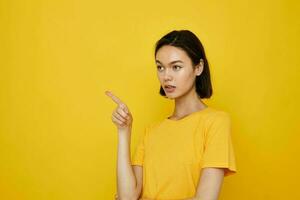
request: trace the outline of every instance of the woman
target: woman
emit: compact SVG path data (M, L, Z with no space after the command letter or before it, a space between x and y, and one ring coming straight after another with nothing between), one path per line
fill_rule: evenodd
M211 97L212 93L209 65L201 42L191 31L185 30L177 31L175 30L165 35L156 43L155 52L155 60L157 67L157 76L161 84L160 95L175 101L175 107L172 115L152 123L146 127L142 138L132 159L130 159L130 144L132 121L132 116L127 106L118 98L110 92L106 92L118 105L112 116L112 120L118 128L117 187L118 194L116 198L121 200L152 199L170 200L187 199L217 200L222 186L223 178L236 172L235 159L231 137L230 115L226 112L206 105L201 99Z

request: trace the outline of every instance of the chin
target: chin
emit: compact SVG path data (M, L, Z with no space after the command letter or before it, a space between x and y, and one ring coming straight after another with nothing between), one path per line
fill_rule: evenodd
M171 99L175 99L180 98L186 95L186 94L181 93L177 94L179 93L168 93L170 94L166 93L165 93L167 98Z
M175 99L179 96L177 95L172 93L170 94L166 93L166 97L169 99Z

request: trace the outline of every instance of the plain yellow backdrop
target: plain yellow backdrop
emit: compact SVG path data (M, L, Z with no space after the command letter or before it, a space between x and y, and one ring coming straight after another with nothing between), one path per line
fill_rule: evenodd
M45 1L0 0L0 11L1 94L0 103L0 200L81 200L112 199L116 191L116 173L117 139L116 128L111 120L111 115L116 106L104 93L107 89L111 91L125 102L133 114L133 123L131 153L133 153L145 125L172 113L173 102L158 95L159 84L154 63L154 44L162 36L172 30L190 29L199 37L205 48L210 65L214 93L211 99L204 101L209 105L229 112L232 119L232 136L235 149L238 174L225 179L219 200L273 200L300 199L299 186L299 152L300 148L299 107L300 98L299 85L300 6L299 1L278 0L228 1L168 1L103 1L89 0L83 1L59 0Z

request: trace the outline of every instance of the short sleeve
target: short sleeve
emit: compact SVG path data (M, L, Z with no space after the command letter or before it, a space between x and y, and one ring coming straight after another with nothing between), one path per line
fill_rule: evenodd
M205 144L203 157L202 164L202 168L208 167L212 167L225 168L224 176L232 175L232 174L236 173L236 167L234 151L232 142L231 133L231 122L230 115L223 110L215 115L210 124L205 135Z
M138 165L143 166L144 160L144 155L145 143L146 137L147 127L145 127L142 135L139 141L137 147L136 145L135 151L132 157L131 161L131 165Z

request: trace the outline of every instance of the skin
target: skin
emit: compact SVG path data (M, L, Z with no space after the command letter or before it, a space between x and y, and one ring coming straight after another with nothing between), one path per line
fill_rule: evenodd
M197 66L193 68L191 60L183 49L167 45L160 48L157 52L155 60L157 67L157 77L162 87L168 84L176 86L175 92L169 93L165 90L166 97L175 101L175 108L172 115L168 119L178 120L192 113L207 107L197 95L195 88L195 77L201 75L204 65L202 58ZM106 91L106 95L110 97L118 106L113 113L112 120L118 129L118 150L117 177L118 195L115 196L115 199L122 200L134 200L138 199L142 191L143 175L143 167L135 165L132 166L130 162L130 139L132 123L133 119L130 111L124 102L110 92ZM224 168L209 168L202 168L196 192L194 197L188 198L190 200L217 200L222 186L224 175Z
M175 100L175 109L170 119L179 119L195 111L203 109L207 107L197 96L195 86L195 80L196 76L201 74L203 70L203 60L193 69L191 60L185 52L179 48L167 45L160 48L156 54L157 74L158 79L162 87L168 84L176 86L175 92L168 93L165 89L166 97ZM179 60L177 62L172 64L172 62Z

